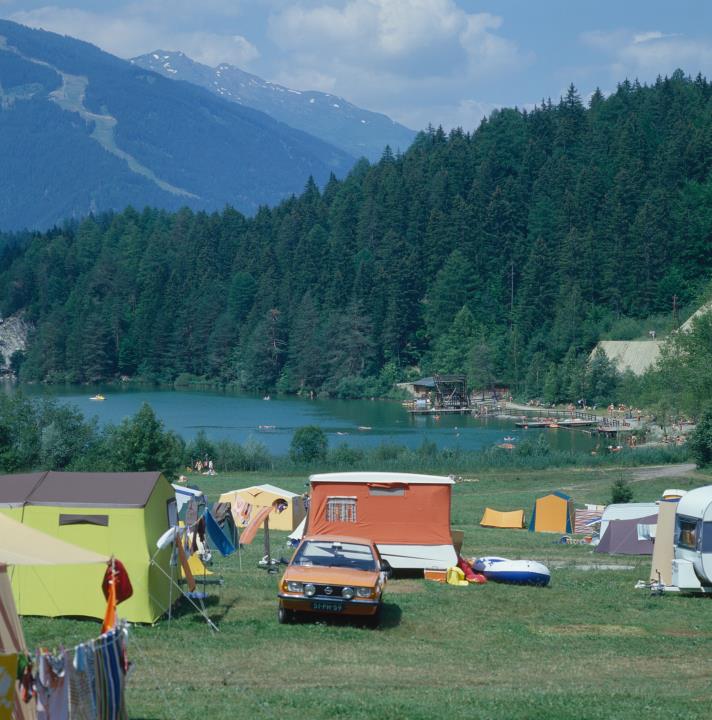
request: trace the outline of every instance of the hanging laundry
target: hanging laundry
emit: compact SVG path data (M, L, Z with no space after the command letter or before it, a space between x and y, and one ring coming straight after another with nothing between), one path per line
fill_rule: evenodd
M124 697L124 686L126 666L123 628L119 627L101 636L95 642L97 716L102 720L125 720L127 716Z
M69 720L69 685L66 681L67 679L64 654L58 655L38 652L36 658L37 672L35 678L35 686L37 693L37 720Z
M213 546L216 547L223 556L227 556L235 552L235 546L229 536L225 533L211 513L209 511L205 516L205 529L208 537Z
M24 653L18 655L17 670L17 679L19 686L20 699L25 703L29 703L35 695L34 687L33 668L33 662L31 656Z
M78 645L75 649L73 661L67 664L67 671L69 675L69 694L70 716L71 720L99 720L97 714L95 680L96 682L95 653L90 643Z
M117 605L133 596L133 588L127 571L124 565L120 560L113 558L110 562L102 582L102 590L106 599L108 599L108 585L112 578L112 569L115 587L116 603Z
M8 654L6 655L0 655L0 720L10 720L13 714L16 699L15 695L16 679L18 667L18 658L17 654Z

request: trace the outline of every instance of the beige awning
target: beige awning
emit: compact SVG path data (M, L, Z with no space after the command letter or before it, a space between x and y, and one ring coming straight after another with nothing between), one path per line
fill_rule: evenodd
M50 536L40 531L16 521L0 512L0 565L49 565L84 564L108 562L109 557L79 547Z

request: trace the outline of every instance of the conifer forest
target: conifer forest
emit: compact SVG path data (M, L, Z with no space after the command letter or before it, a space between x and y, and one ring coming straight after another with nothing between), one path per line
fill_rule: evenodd
M247 217L228 207L219 213L133 209L92 217L41 233L5 235L0 241L0 316L22 311L34 328L27 354L17 360L21 380L92 382L124 377L169 383L187 377L258 391L325 392L347 398L385 393L395 381L426 374L465 372L476 387L500 383L531 395L573 396L575 380L598 340L635 321L671 314L673 306L691 308L705 298L712 262L712 86L704 77L689 78L680 71L649 86L625 80L606 98L599 91L584 101L572 85L558 103L546 100L533 110L507 109L496 111L473 132L427 128L402 156L386 149L378 163L360 162L343 181L333 178L321 189L310 179L301 195Z

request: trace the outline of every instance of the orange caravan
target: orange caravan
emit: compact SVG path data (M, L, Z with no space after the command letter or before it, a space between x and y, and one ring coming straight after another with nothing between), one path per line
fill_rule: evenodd
M375 542L381 555L394 568L407 569L430 568L446 569L456 564L457 558L451 534L450 517L452 479L448 477L413 474L378 472L349 472L314 475L310 476L311 496L306 522L289 537L296 540L303 535L358 536L367 538Z

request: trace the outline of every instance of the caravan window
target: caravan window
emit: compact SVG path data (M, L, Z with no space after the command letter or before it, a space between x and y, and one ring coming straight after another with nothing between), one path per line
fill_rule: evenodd
M676 535L677 540L676 545L682 548L692 550L698 550L698 545L699 535L698 520L694 518L682 517L678 516L677 520Z
M389 496L393 497L398 496L405 496L405 486L402 485L398 486L389 486L372 484L374 485L369 485L369 495L374 496Z
M357 499L354 497L330 497L327 499L326 514L326 520L330 522L342 522L357 523Z

